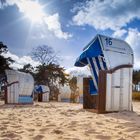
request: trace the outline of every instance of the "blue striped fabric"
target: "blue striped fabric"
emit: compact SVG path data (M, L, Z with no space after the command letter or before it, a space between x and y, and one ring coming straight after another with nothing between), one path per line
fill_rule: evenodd
M93 82L96 92L98 92L98 84L99 70L107 70L107 68L105 60L103 56L101 54L100 56L91 58L87 58L88 64L89 64L92 75Z
M93 76L95 80L94 84L96 89L99 87L97 86L98 84L98 75L96 71L95 66L93 62L92 58L89 58L89 62L92 70Z
M96 62L99 69L100 71L101 69L100 63L98 57L95 57Z
M103 62L104 70L108 69L107 68L104 56L101 56L102 62Z

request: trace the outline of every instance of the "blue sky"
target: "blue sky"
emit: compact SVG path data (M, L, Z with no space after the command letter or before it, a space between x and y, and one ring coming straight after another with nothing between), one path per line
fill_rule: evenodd
M59 54L63 60L60 64L66 68L72 68L76 59L82 51L83 47L98 33L105 35L123 39L129 43L133 49L135 54L135 68L140 68L140 46L139 48L140 40L140 0L76 0L37 0L39 1L31 0L7 0L4 6L0 6L0 41L1 41L8 46L9 51L8 55L12 57L16 62L13 67L21 67L25 64L30 62L31 64L36 65L37 63L32 60L30 56L31 50L39 45L43 45L46 44L50 46L57 52L59 52ZM32 4L37 3L37 4L43 6L43 22L39 22L33 23L29 17L27 17L25 7L25 1L27 1L27 6L29 3L29 9L33 10Z

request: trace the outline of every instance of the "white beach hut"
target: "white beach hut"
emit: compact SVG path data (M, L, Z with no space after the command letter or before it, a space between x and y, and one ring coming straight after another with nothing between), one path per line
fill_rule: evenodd
M6 70L5 73L6 71L7 83L7 87L5 93L5 103L12 104L29 104L33 103L32 93L34 88L34 80L31 74L27 73L25 73L13 70Z
M132 82L133 60L133 52L130 46L124 41L101 35L97 35L84 49L82 53L77 59L75 63L75 66L82 67L87 65L89 66L91 71L92 77L91 79L86 78L83 82L84 87L83 91L84 99L83 107L87 109L92 109L99 113L110 112L110 111L131 110L132 108Z
M50 90L48 86L44 85L36 85L35 88L35 93L39 94L38 95L38 101L41 102L48 102L49 100Z
M61 86L59 90L60 90L60 97L62 102L70 102L71 94L71 90L69 85L63 85L65 86ZM77 93L78 96L76 98L76 102L75 100L76 103L83 102L83 77L78 76L76 77L77 79L77 91L78 95Z

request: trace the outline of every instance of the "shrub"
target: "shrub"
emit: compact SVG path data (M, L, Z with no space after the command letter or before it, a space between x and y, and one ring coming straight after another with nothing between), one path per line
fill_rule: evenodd
M132 97L133 100L139 100L140 102L140 92L133 92Z

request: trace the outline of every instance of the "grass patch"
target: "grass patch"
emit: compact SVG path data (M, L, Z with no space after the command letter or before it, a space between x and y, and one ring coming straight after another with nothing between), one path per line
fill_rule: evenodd
M133 92L132 94L132 98L133 100L137 100L140 101L140 92Z

